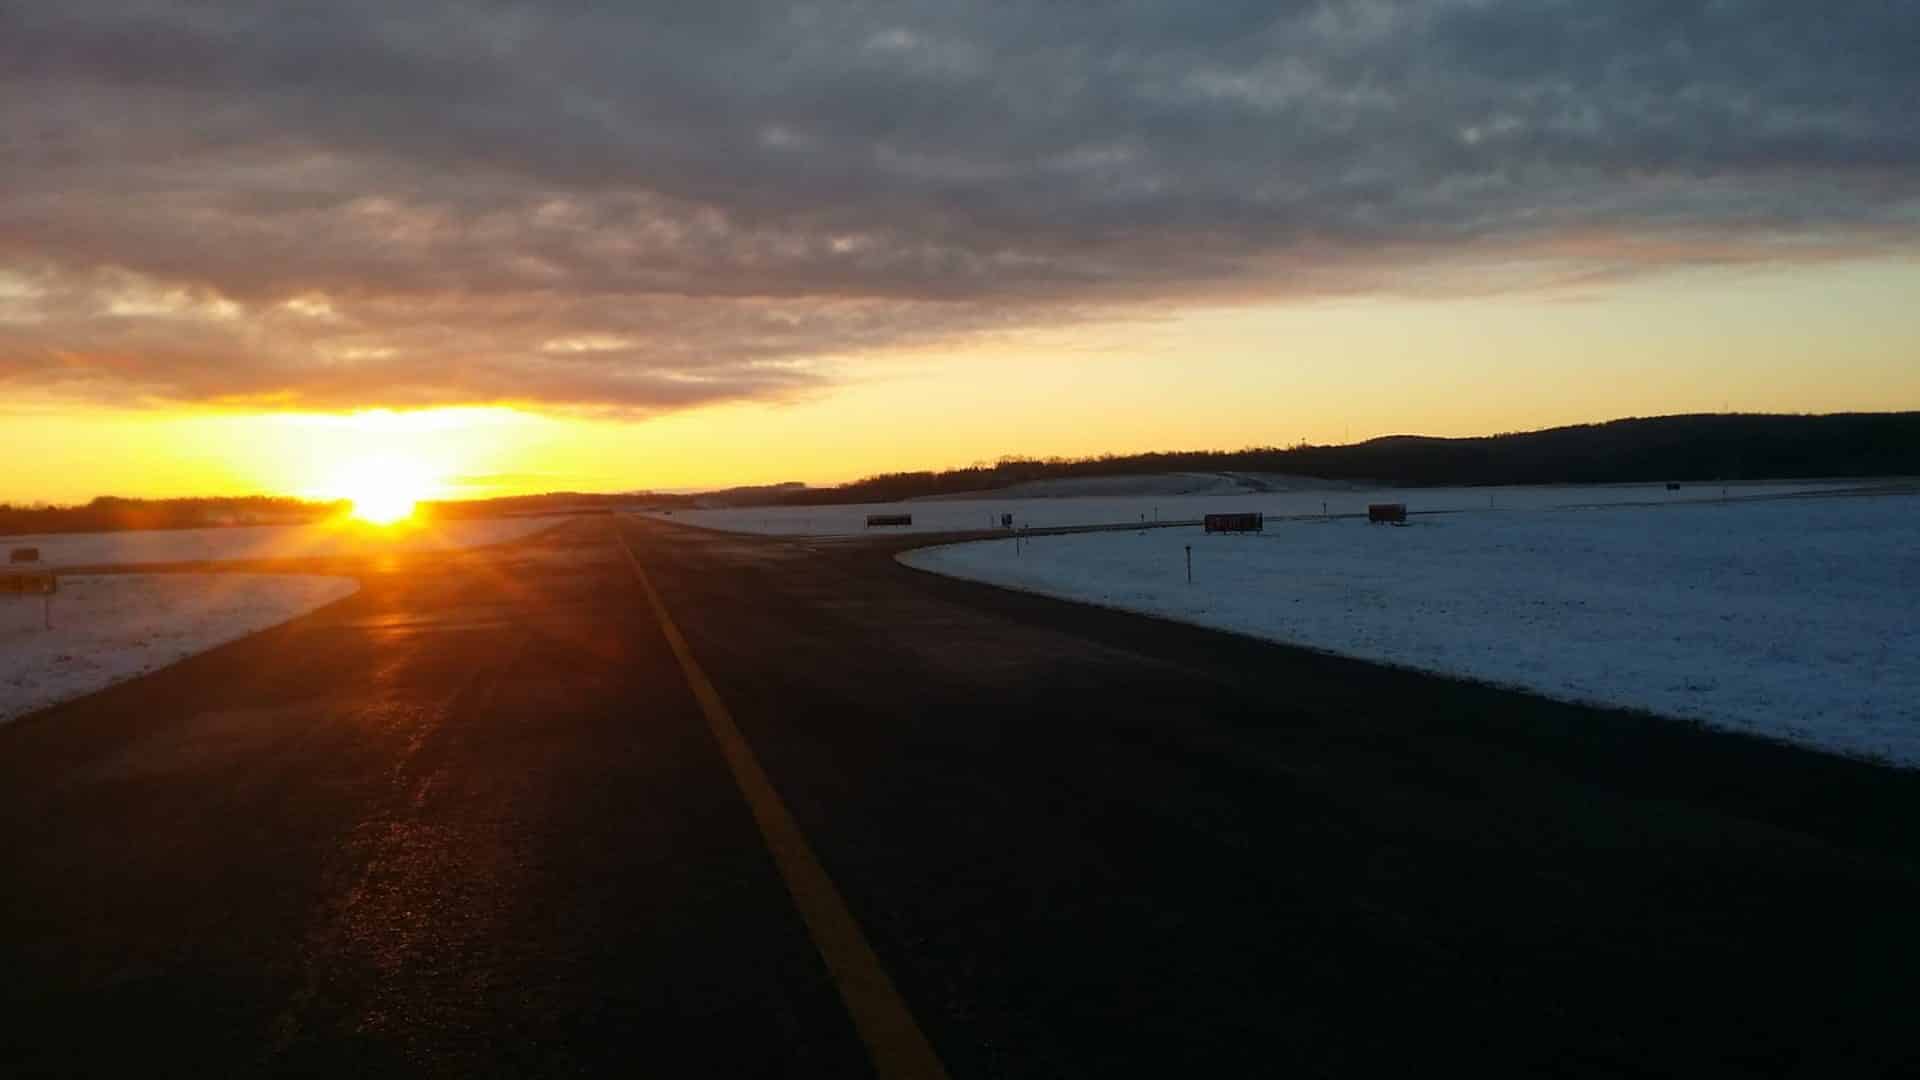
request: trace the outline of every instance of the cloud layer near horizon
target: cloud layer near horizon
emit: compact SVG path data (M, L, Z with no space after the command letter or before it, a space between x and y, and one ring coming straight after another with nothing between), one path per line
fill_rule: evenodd
M313 409L493 402L645 412L798 393L829 384L847 356L1165 305L1369 292L1521 289L1677 265L1914 250L1920 226L1920 47L1906 3L1444 0L1423 3L1133 0L1116 4L793 3L705 0L631 5L332 3L290 14L251 4L0 4L0 385L109 402L254 402Z

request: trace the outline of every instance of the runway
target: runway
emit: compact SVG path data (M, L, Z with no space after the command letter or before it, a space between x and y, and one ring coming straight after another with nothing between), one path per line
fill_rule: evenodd
M453 555L293 566L361 577L361 593L292 623L0 729L0 1056L10 1073L855 1076L1334 1075L1457 1064L1482 1072L1879 1075L1912 1063L1910 982L1920 956L1920 776L1627 714L1594 710L925 575L891 561L900 544L733 536L602 515L514 544Z

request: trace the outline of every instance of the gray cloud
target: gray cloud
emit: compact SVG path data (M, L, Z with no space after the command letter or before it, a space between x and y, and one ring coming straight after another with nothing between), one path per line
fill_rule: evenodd
M705 0L696 5L333 3L290 14L251 4L0 5L0 381L109 400L269 401L320 407L510 401L646 411L818 391L849 355L1161 305L1395 289L1480 291L1614 277L1669 265L1913 250L1920 219L1920 117L1911 108L1920 53L1904 3L1700 2L1544 3L1527 0L1083 4L793 3Z

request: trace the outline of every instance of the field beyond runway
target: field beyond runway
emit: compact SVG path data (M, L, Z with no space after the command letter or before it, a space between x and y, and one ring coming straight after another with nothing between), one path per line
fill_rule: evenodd
M953 1076L1352 1074L1458 1062L1479 1072L1886 1075L1913 1063L1910 984L1920 953L1920 775L922 574L893 563L891 544L728 537L637 519L592 518L498 549L273 568L351 573L362 591L315 614L0 729L0 1056L10 1071L397 1072L436 1074L871 1075L869 1046L849 1018L845 972L826 963L758 817L616 535L619 528L707 681L912 1020Z
M1263 533L1207 535L1198 527L1093 532L960 544L909 552L901 558L919 569L1177 620L1362 659L1508 686L1562 700L1648 712L1910 767L1920 767L1920 625L1912 606L1920 580L1920 496L1908 494L1809 496L1575 509L1455 512L1417 516L1407 528L1375 527L1358 518L1269 520Z

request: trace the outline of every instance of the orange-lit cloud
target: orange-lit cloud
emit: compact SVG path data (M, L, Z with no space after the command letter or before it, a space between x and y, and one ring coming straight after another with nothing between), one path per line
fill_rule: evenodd
M1153 0L1106 6L711 2L540 6L404 2L310 6L297 14L245 4L12 5L0 15L0 387L98 403L340 409L494 403L646 414L830 392L863 355L1198 305L1357 295L1471 295L1591 287L1663 268L1914 251L1920 222L1920 120L1907 102L1920 52L1899 4L1824 9L1795 0L1605 5L1510 0L1199 5Z

